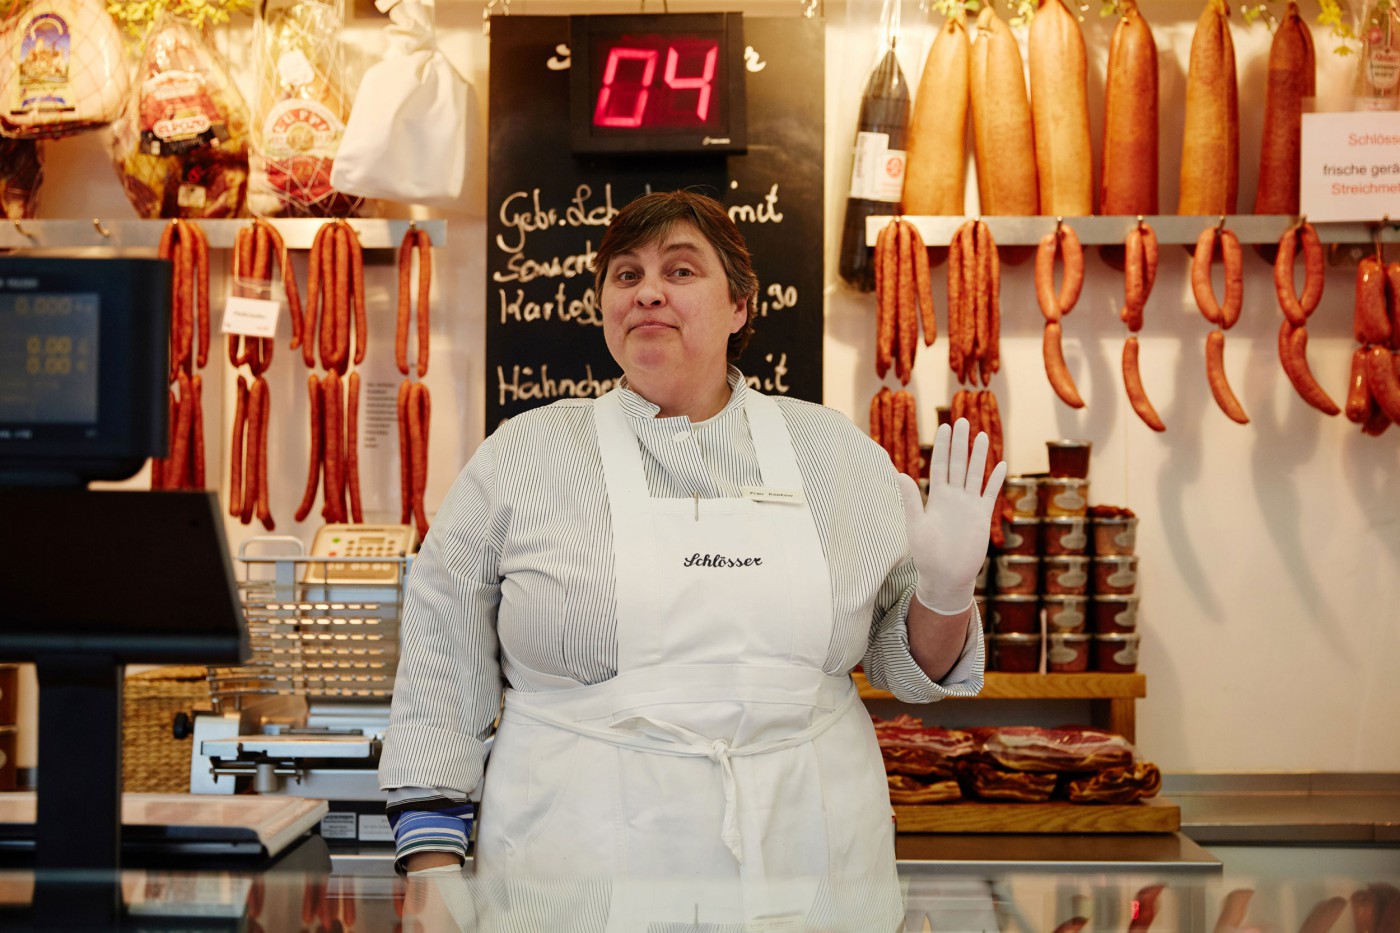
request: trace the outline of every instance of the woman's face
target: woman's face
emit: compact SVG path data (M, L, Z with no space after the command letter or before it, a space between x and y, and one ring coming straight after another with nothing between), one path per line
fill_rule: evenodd
M728 282L718 252L690 222L678 222L662 240L611 257L600 298L607 347L630 380L661 372L672 378L693 376L699 381L726 371L728 337L742 328L748 316L745 301L730 298Z

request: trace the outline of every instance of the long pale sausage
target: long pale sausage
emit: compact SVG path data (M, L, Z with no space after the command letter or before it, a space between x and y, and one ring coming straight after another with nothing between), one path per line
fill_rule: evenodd
M1087 99L1087 60L1083 36L1074 17L1061 0L1040 0L1029 33L1029 79L1041 214L1064 216L1080 216L1093 214L1092 154Z
M906 168L902 197L903 209L911 215L964 215L966 129L969 104L969 43L964 12L959 8L946 18L936 36L926 59L910 117Z
M1223 0L1207 0L1194 32L1189 56L1180 176L1178 213L1185 215L1224 215L1234 213L1238 187L1239 138L1238 95L1233 44L1227 19L1228 7Z
M1284 17L1274 34L1269 55L1259 171L1254 213L1296 215L1299 211L1301 133L1304 102L1316 95L1316 65L1313 39L1306 21L1300 16L1297 2L1290 0Z
M1104 125L1100 211L1107 215L1152 215L1158 213L1158 114L1159 102L1157 52L1152 32L1134 0L1123 0L1119 7L1121 15L1112 35L1108 54L1104 103Z
M1016 37L989 3L977 15L977 39L972 43L970 79L972 121L980 210L984 216L1006 215L1023 216L1038 214L1040 207L1033 122L1023 62Z

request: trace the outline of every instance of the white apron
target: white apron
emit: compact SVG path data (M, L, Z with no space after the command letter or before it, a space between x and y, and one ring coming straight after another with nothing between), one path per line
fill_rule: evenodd
M901 914L886 782L870 721L849 677L823 673L833 628L829 573L814 520L806 502L719 498L654 499L648 493L639 447L614 390L594 403L595 420L608 493L616 568L618 673L604 683L527 693L509 690L487 770L477 848L478 871L545 885L609 878L607 930L722 929L896 929ZM800 491L802 484L786 425L774 400L750 391L745 406L765 490ZM541 898L516 897L515 910ZM674 442L696 442L683 430Z

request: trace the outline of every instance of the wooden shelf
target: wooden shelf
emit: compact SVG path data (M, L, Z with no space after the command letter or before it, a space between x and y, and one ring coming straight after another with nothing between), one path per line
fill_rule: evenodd
M1042 803L1007 803L963 802L914 806L893 806L898 833L989 833L1012 834L1097 833L1172 833L1180 830L1180 807L1169 800L1157 797L1130 804L1078 804L1061 801Z
M1146 697L1146 676L1140 673L1121 674L1096 672L1078 673L1021 674L996 672L986 672L983 691L974 699L1135 699ZM862 672L855 672L853 676L862 699L895 699L892 693L871 687L868 679Z
M94 218L90 220L20 220L0 224L0 249L63 248L107 248L115 250L155 250L168 220L147 220ZM435 248L446 245L446 221L441 219L393 220L370 218L350 218L346 221L356 232L364 249L396 249L411 224L427 231ZM289 249L308 249L317 230L331 218L288 218L268 221L279 231ZM252 218L197 221L214 249L231 248L238 230L252 223Z
M983 216L995 242L1000 246L1032 246L1056 227L1056 216ZM1120 245L1138 219L1137 215L1096 215L1064 218L1084 245ZM1371 244L1373 235L1385 242L1400 241L1400 232L1393 221L1383 222L1379 217L1375 223L1319 223L1315 225L1321 242L1328 244ZM1152 215L1142 218L1152 226L1160 244L1193 245L1204 228L1221 222L1221 215ZM1297 219L1289 215L1232 215L1225 216L1225 223L1243 243L1277 243L1283 232ZM914 224L927 246L946 246L958 229L969 217L951 216L903 215L904 219ZM866 246L874 246L880 230L892 219L892 215L874 215L866 218Z
M972 700L1088 699L1091 703L1091 721L1095 725L1121 735L1131 742L1135 742L1135 700L1146 696L1146 676L1141 673L1118 674L1097 672L1079 673L1022 674L987 672L982 692ZM866 676L860 672L852 674L862 700L896 700L892 693L872 688Z

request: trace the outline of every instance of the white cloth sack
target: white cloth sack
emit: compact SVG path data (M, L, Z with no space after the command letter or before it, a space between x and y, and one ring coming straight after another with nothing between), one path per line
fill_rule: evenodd
M383 60L371 67L363 78L334 161L330 179L333 188L352 195L415 203L452 200L460 195L465 173L468 144L466 126L468 84L436 46L430 9L418 0L376 0L376 8L390 15L391 23L386 29L389 41Z

